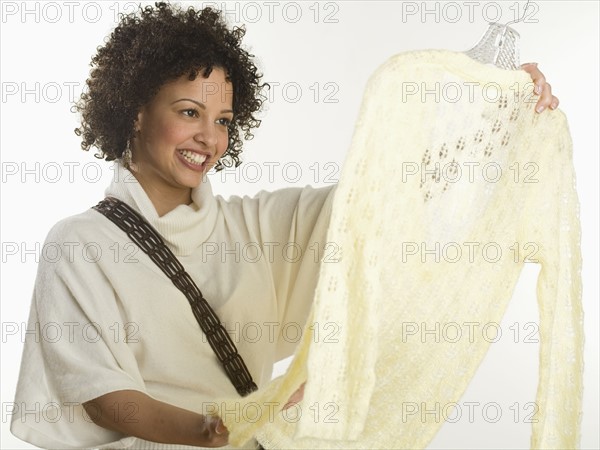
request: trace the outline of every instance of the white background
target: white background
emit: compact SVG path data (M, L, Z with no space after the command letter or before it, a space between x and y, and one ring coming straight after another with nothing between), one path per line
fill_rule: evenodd
M229 23L247 25L246 43L268 81L276 83L255 139L245 145L242 176L216 174L211 177L214 192L223 195L252 195L259 190L309 184L322 186L338 178L326 179L344 161L367 77L389 56L403 51L432 48L462 51L474 45L486 29L488 21L511 22L526 2L352 2L271 2L271 7L261 2L227 3ZM2 333L1 376L2 430L1 448L34 448L13 437L8 429L22 348L22 337L7 332L15 324L20 331L27 319L36 268L36 245L41 245L50 227L61 218L84 211L101 199L112 175L108 164L79 149L79 141L72 131L78 124L76 115L69 111L73 95L78 96L88 74L90 57L115 24L115 12L131 12L132 2L65 2L2 2L2 100L1 149L2 169L2 274L1 293ZM598 80L598 3L594 1L537 1L527 13L527 20L514 26L520 34L521 62L536 61L550 82L568 118L574 145L574 157L581 208L585 326L585 382L582 448L599 448L598 425ZM528 323L537 323L535 284L539 266L526 264L502 327L503 337L492 348L459 405L463 405L461 420L443 426L430 448L528 448L531 424L526 421L530 408L525 405L536 400L538 345L527 341ZM466 402L477 402L470 418ZM424 8L432 12L423 16Z

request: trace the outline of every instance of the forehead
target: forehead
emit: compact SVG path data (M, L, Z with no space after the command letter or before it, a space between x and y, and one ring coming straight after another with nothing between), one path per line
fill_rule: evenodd
M207 78L203 78L201 70L194 80L190 80L187 74L163 84L157 96L168 98L173 98L177 97L182 98L186 97L204 103L218 103L231 105L233 98L233 84L225 79L225 72L221 69L215 67Z

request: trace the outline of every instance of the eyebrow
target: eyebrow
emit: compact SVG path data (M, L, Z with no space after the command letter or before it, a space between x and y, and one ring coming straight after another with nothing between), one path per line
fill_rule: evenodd
M205 110L206 108L206 106L202 103L192 99L186 98L181 98L171 103L173 104L183 101L188 101L193 103L199 106L201 109ZM233 110L229 109L228 109L221 110L221 113L233 113Z

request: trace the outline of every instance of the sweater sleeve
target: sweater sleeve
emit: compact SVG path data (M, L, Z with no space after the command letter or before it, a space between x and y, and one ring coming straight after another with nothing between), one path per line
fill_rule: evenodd
M261 191L258 195L258 215L260 234L272 275L275 292L279 335L275 359L279 360L292 355L298 344L313 302L321 262L335 261L339 252L334 242L325 242L330 219L332 200L338 184L316 188L309 186L302 188L287 188L271 192Z
M583 316L581 300L581 265L579 203L575 185L576 181L572 158L572 143L566 119L561 111L556 111L547 132L540 133L539 154L539 182L534 184L529 200L529 224L527 232L534 237L540 252L533 257L542 265L537 282L537 292L540 320L540 345L539 380L536 403L539 410L533 425L531 447L548 449L579 448L579 435L582 401L583 343Z
M99 264L81 260L81 251L70 254L54 252L58 249L67 249L70 239L64 239L66 228L78 225L64 221L53 228L46 240L38 268L25 339L25 343L11 426L12 434L42 448L79 448L108 445L114 448L125 448L133 438L128 438L94 424L83 408L84 402L113 391L126 389L146 392L133 354L122 338L117 339L112 332L122 324L114 293Z

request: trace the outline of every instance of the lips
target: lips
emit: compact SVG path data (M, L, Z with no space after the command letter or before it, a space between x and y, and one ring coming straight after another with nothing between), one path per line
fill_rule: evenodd
M187 162L193 165L200 166L208 159L208 155L188 150L184 149L177 150L178 152Z

